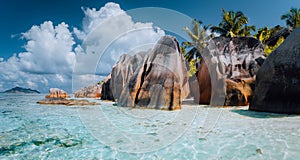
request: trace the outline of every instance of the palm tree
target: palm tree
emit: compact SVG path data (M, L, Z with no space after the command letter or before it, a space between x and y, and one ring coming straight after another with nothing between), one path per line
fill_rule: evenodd
M202 28L202 21L199 21L195 19L192 22L192 27L191 31L188 27L184 27L185 32L190 36L191 40L190 42L182 42L181 49L183 52L184 50L184 55L185 59L189 62L189 69L188 73L190 77L194 76L197 70L197 68L196 66L198 61L202 58L200 53L203 52L204 48L207 46L206 43L209 39L213 37L213 34L209 35L207 34L206 30L209 29L210 25L204 26ZM185 54L186 49L187 48L192 48L186 53Z
M281 20L286 20L286 25L292 29L292 30L295 29L300 26L300 9L295 8L291 8L288 13L285 14L281 16Z
M200 52L202 52L206 46L206 41L210 39L213 35L212 34L210 35L207 34L206 30L209 29L210 25L205 26L201 27L203 23L202 21L197 21L199 20L194 19L192 23L192 25L193 25L191 30L190 31L188 27L184 27L185 32L189 35L192 40L191 42L182 42L182 46L184 49L188 48L193 47L190 51L184 54L185 59L190 62L192 59L196 58L200 58L201 56Z
M240 11L235 12L233 11L228 11L228 12L224 9L222 9L223 15L221 23L220 22L218 26L215 26L211 27L211 31L214 32L218 33L222 36L232 37L243 36L249 36L251 35L251 31L255 31L255 26L248 26L248 18Z

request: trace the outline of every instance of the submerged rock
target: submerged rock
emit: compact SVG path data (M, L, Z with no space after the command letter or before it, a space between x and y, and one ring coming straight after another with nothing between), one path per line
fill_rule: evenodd
M56 88L51 88L50 90L50 94L45 96L46 99L43 99L37 102L39 104L46 104L63 105L68 105L66 106L75 105L97 105L100 103L92 102L91 102L87 100L82 100L68 99L66 99L70 97L66 92L60 89Z
M181 54L179 46L177 41L174 37L168 36L163 36L158 42L153 49L148 52L145 57L143 61L136 69L132 76L130 77L122 91L120 97L118 101L120 106L132 107L142 107L160 109L165 109L172 110L181 108L181 104L183 99L188 96L189 92L188 75L184 59Z
M48 99L44 99L37 102L39 104L46 104L61 105L65 105L69 106L74 105L99 105L99 103L93 102L91 102L87 100L78 100L72 99L56 98L46 98Z
M253 100L249 108L251 110L258 111L279 113L294 114L300 114L300 100L299 96L300 90L300 28L298 28L291 33L291 34L277 49L270 54L266 61L259 70L257 74L256 81L256 87Z
M95 85L91 85L83 88L79 90L74 93L75 98L100 98L101 96L101 92L102 88L100 84L93 84Z
M197 78L199 83L199 93L194 96L196 96L195 100L199 100L199 104L207 104L219 106L224 106L245 105L249 104L249 100L251 99L253 87L249 87L255 80L255 76L258 70L264 61L264 49L262 43L257 39L249 37L236 37L232 38L220 37L216 37L211 40L204 52L203 60L200 62L197 74ZM247 83L244 83L244 79L247 79Z
M49 93L49 95L46 95L45 98L70 98L70 97L67 93L67 92L61 89L57 88L50 88Z

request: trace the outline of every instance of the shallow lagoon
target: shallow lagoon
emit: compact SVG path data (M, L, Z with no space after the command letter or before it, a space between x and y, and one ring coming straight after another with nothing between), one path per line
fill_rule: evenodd
M119 108L108 102L100 102L102 106L71 106L40 105L35 103L45 95L20 95L0 94L0 159L297 159L300 155L300 116L282 115L247 111L247 107L235 108L210 108L206 106L186 106L180 111L171 111Z

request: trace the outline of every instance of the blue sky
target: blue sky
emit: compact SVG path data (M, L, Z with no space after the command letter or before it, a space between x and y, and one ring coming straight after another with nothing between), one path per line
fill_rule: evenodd
M13 53L17 53L23 50L24 41L20 39L20 33L25 32L33 25L39 24L47 20L50 20L55 23L65 22L71 26L81 27L82 23L83 13L81 10L81 6L99 8L109 1L101 0L30 0L5 0L1 2L0 10L1 20L2 22L0 26L0 57L5 58L10 57ZM300 0L235 0L237 1L229 0L174 0L170 1L164 0L121 0L119 1L112 1L119 4L123 10L125 10L142 7L162 7L172 9L201 20L206 24L211 24L216 25L220 22L221 16L221 8L225 8L227 10L241 10L250 18L250 24L254 24L258 27L265 26L285 25L284 21L280 20L280 16L288 11L292 7L300 8Z
M256 0L187 0L183 1L175 0L170 1L164 0L128 0L112 1L100 0L6 0L1 1L0 10L1 25L0 26L0 91L17 86L37 89L43 92L47 92L50 87L59 87L68 91L72 91L72 74L78 57L90 62L94 59L90 57L79 56L83 53L81 41L94 30L97 24L108 19L112 16L127 10L143 7L159 7L171 9L202 21L206 24L218 25L221 19L222 14L221 9L241 11L249 18L249 24L259 27L280 25L285 26L285 22L279 19L281 15L287 13L291 7L300 8L300 0L266 0L262 1ZM133 29L146 27L149 30L143 30L120 38L109 50L110 54L102 57L104 62L98 67L103 69L96 74L104 73L103 68L108 70L121 54L127 51L123 48L131 49L135 47L134 44L153 43L163 35L169 33L159 29L150 23L139 23L134 21L127 15L117 25L119 30L115 33L109 32L99 32L103 36L98 36L99 41L106 41L102 37L119 33L128 32L123 26L129 29ZM81 76L77 77L80 82L85 80L87 84L100 79L89 75ZM88 72L92 69L85 66L80 66Z

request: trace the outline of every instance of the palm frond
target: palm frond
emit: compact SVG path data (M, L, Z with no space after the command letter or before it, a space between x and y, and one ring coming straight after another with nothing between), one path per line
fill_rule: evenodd
M223 7L222 11L223 15L222 16L222 20L218 26L215 26L211 27L212 32L221 33L219 34L227 36L229 37L242 36L247 35L248 37L251 33L251 31L255 31L255 27L253 26L247 26L248 22L248 18L240 11L235 12L233 11L226 11Z
M192 30L194 35L197 37L199 37L200 33L200 22L195 19L193 21L193 26Z
M288 13L285 14L281 16L281 20L285 20L286 21L286 25L291 28L294 29L300 26L300 9L295 8L291 8Z
M213 26L209 29L211 29L211 32L218 33L222 36L226 35L228 31L221 27L217 26Z

